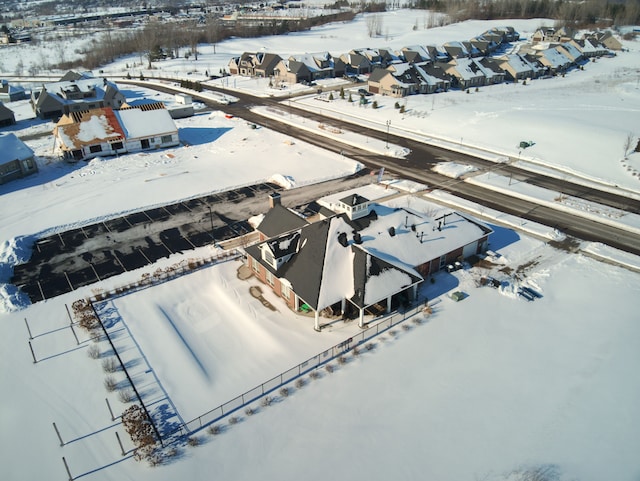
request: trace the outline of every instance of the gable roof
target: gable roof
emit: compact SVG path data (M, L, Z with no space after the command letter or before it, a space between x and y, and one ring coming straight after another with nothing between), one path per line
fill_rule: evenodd
M0 134L0 164L1 164L15 160L23 160L33 158L34 152L13 133L8 133L6 134Z
M275 204L265 215L263 219L256 229L268 237L278 236L286 232L300 228L308 224L306 220L297 214L286 208L280 204Z

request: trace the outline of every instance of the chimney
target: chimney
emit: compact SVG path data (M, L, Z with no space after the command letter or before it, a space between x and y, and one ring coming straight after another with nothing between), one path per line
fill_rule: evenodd
M269 196L269 207L272 208L276 206L274 205L280 205L281 203L281 195L277 192L272 192Z

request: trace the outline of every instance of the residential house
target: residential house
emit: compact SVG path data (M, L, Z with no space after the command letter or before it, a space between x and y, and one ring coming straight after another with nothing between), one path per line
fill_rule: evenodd
M351 76L371 73L372 69L372 65L368 58L364 55L352 51L348 53L341 55L340 58L345 64L345 75Z
M558 51L564 55L570 60L572 64L577 65L584 63L585 58L583 55L581 50L573 43L569 42L565 42L555 47Z
M503 39L503 42L514 42L520 40L520 35L513 27L509 26L505 26L501 27L494 27L488 31L492 33L501 35Z
M310 76L309 82L317 80L334 77L333 58L329 52L321 52L317 53L307 53L299 55L294 55L289 57L289 60L304 64L309 72Z
M368 82L368 88L370 92L399 98L414 94L425 94L448 90L449 80L445 72L438 66L433 65L429 62L423 62L421 63L404 63L391 65L386 69L377 68L369 75Z
M34 156L34 152L27 146L13 133L0 134L0 185L12 180L20 178L38 171L37 165Z
M451 84L454 87L458 87L463 90L474 87L484 86L487 82L487 78L483 66L479 63L477 59L469 58L454 59L447 63L438 63L452 79Z
M554 40L556 31L555 27L544 26L537 29L534 33L531 38L531 43L534 45L543 42L549 42Z
M245 52L239 57L235 57L231 58L228 65L229 71L232 75L237 75L253 77L269 77L274 74L274 70L278 64L282 60L279 55L271 53L261 52L253 53L249 52Z
M452 59L461 58L467 58L471 57L471 54L464 44L461 42L455 41L450 42L443 43L443 48L448 54Z
M565 72L573 63L570 58L557 48L550 47L537 51L534 55L540 64L547 69L548 72L552 74L561 73Z
M356 191L342 194L330 204L336 209L334 216L274 236L247 248L247 265L258 279L267 285L293 310L314 313L314 329L321 331L320 315L340 315L346 318L359 318L359 325L363 326L365 313L378 314L396 309L402 304L416 300L418 285L431 274L460 259L478 254L487 248L488 237L492 231L489 227L464 215L433 205L429 215L406 208L396 208L375 202Z
M505 81L505 71L494 60L489 57L482 57L477 60L481 67L487 79L486 82L487 85L492 85L501 83Z
M417 45L413 46L403 47L400 52L403 60L408 63L419 63L427 61L432 60L428 51L424 46Z
M61 81L42 85L41 89L33 89L31 97L31 105L37 116L42 119L57 119L68 114L97 108L108 107L118 109L125 103L125 98L116 85L105 78L82 78L77 80Z
M523 56L516 54L510 54L492 58L505 73L505 79L507 80L516 81L536 78L539 74L539 70L536 65Z
M79 112L74 112L65 115L57 122L54 132L57 146L64 159L71 161L88 160L94 157L116 155L124 153L170 147L179 144L178 130L171 116L161 102L146 104L135 107L124 106L120 111L105 107Z
M603 32L598 32L594 35L597 41L608 49L616 51L622 50L622 43L617 39L613 35L610 31L605 31Z
M494 41L488 40L481 36L470 39L471 45L482 55L487 56L491 54L497 50L498 46Z
M16 124L14 112L5 106L4 103L0 102L0 127L5 127Z
M554 27L541 27L532 35L531 42L534 45L541 43L551 42L552 43L563 43L571 41L574 37L575 33L571 28L565 26L557 29Z
M588 38L572 40L570 43L580 50L584 58L588 59L605 55L607 53L607 49L598 42L595 38L591 37L592 38Z
M2 79L0 82L0 101L9 102L21 100L29 98L24 88L20 86L12 85L6 80Z

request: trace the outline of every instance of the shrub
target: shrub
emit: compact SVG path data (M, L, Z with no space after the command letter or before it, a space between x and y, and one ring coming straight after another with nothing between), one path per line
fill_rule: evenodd
M332 373L334 370L334 369L333 365L329 364L328 363L325 367L325 369L328 373Z
M279 394L283 397L288 397L289 393L290 395L290 390L288 387L284 387L280 389Z
M377 109L378 108L378 104L377 100L374 100L372 103L372 107L373 109Z
M240 419L236 416L231 416L228 421L230 425L234 425L238 424L239 420Z
M400 109L400 105L399 102L396 101L394 105L395 110L396 109Z
M332 101L334 100L334 97L332 91L329 95L329 100Z
M121 419L124 428L137 448L134 457L136 460L151 459L156 452L155 448L156 442L153 427L145 411L138 405L134 405L123 412Z
M412 328L411 327L409 324L403 324L402 327L403 330L408 331Z
M313 380L318 379L320 377L320 373L316 370L309 372L309 377Z
M218 425L211 425L207 430L209 434L213 435L217 435L221 433L222 432L222 428Z
M255 414L257 412L251 407L247 407L244 412L247 416L251 416Z
M195 436L192 436L187 439L187 444L192 447L195 447L200 445L201 443L201 441L199 437Z
M118 397L121 402L126 404L127 403L131 402L133 399L133 392L131 389L125 388L127 389L121 389L118 393Z
M298 379L297 379L295 383L295 387L299 389L303 387L304 387L305 383L304 379L300 378Z
M405 113L405 105L401 105L403 106L400 106L399 113Z
M99 347L95 344L93 344L89 346L87 350L87 354L91 359L95 359L99 358L100 354L100 350Z
M345 356L342 356L338 357L337 361L339 365L343 365L346 364L347 360Z
M373 350L375 348L375 344L371 343L367 343L365 346L365 348L369 351Z
M104 380L104 384L105 388L108 392L112 392L116 390L117 384L116 380L111 376L107 376Z
M116 371L118 367L118 363L114 357L110 357L105 359L102 361L102 368L104 372L108 373L112 373Z
M261 401L261 405L264 407L266 407L270 406L273 402L273 398L269 396L265 396Z
M356 347L354 347L352 351L352 355L355 357L359 356L360 354L360 352L358 348Z

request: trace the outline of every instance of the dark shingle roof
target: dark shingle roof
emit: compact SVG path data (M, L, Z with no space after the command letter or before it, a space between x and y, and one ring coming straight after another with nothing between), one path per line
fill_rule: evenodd
M298 229L308 224L306 220L280 204L277 204L268 211L262 221L256 229L268 237L273 237L295 229Z

